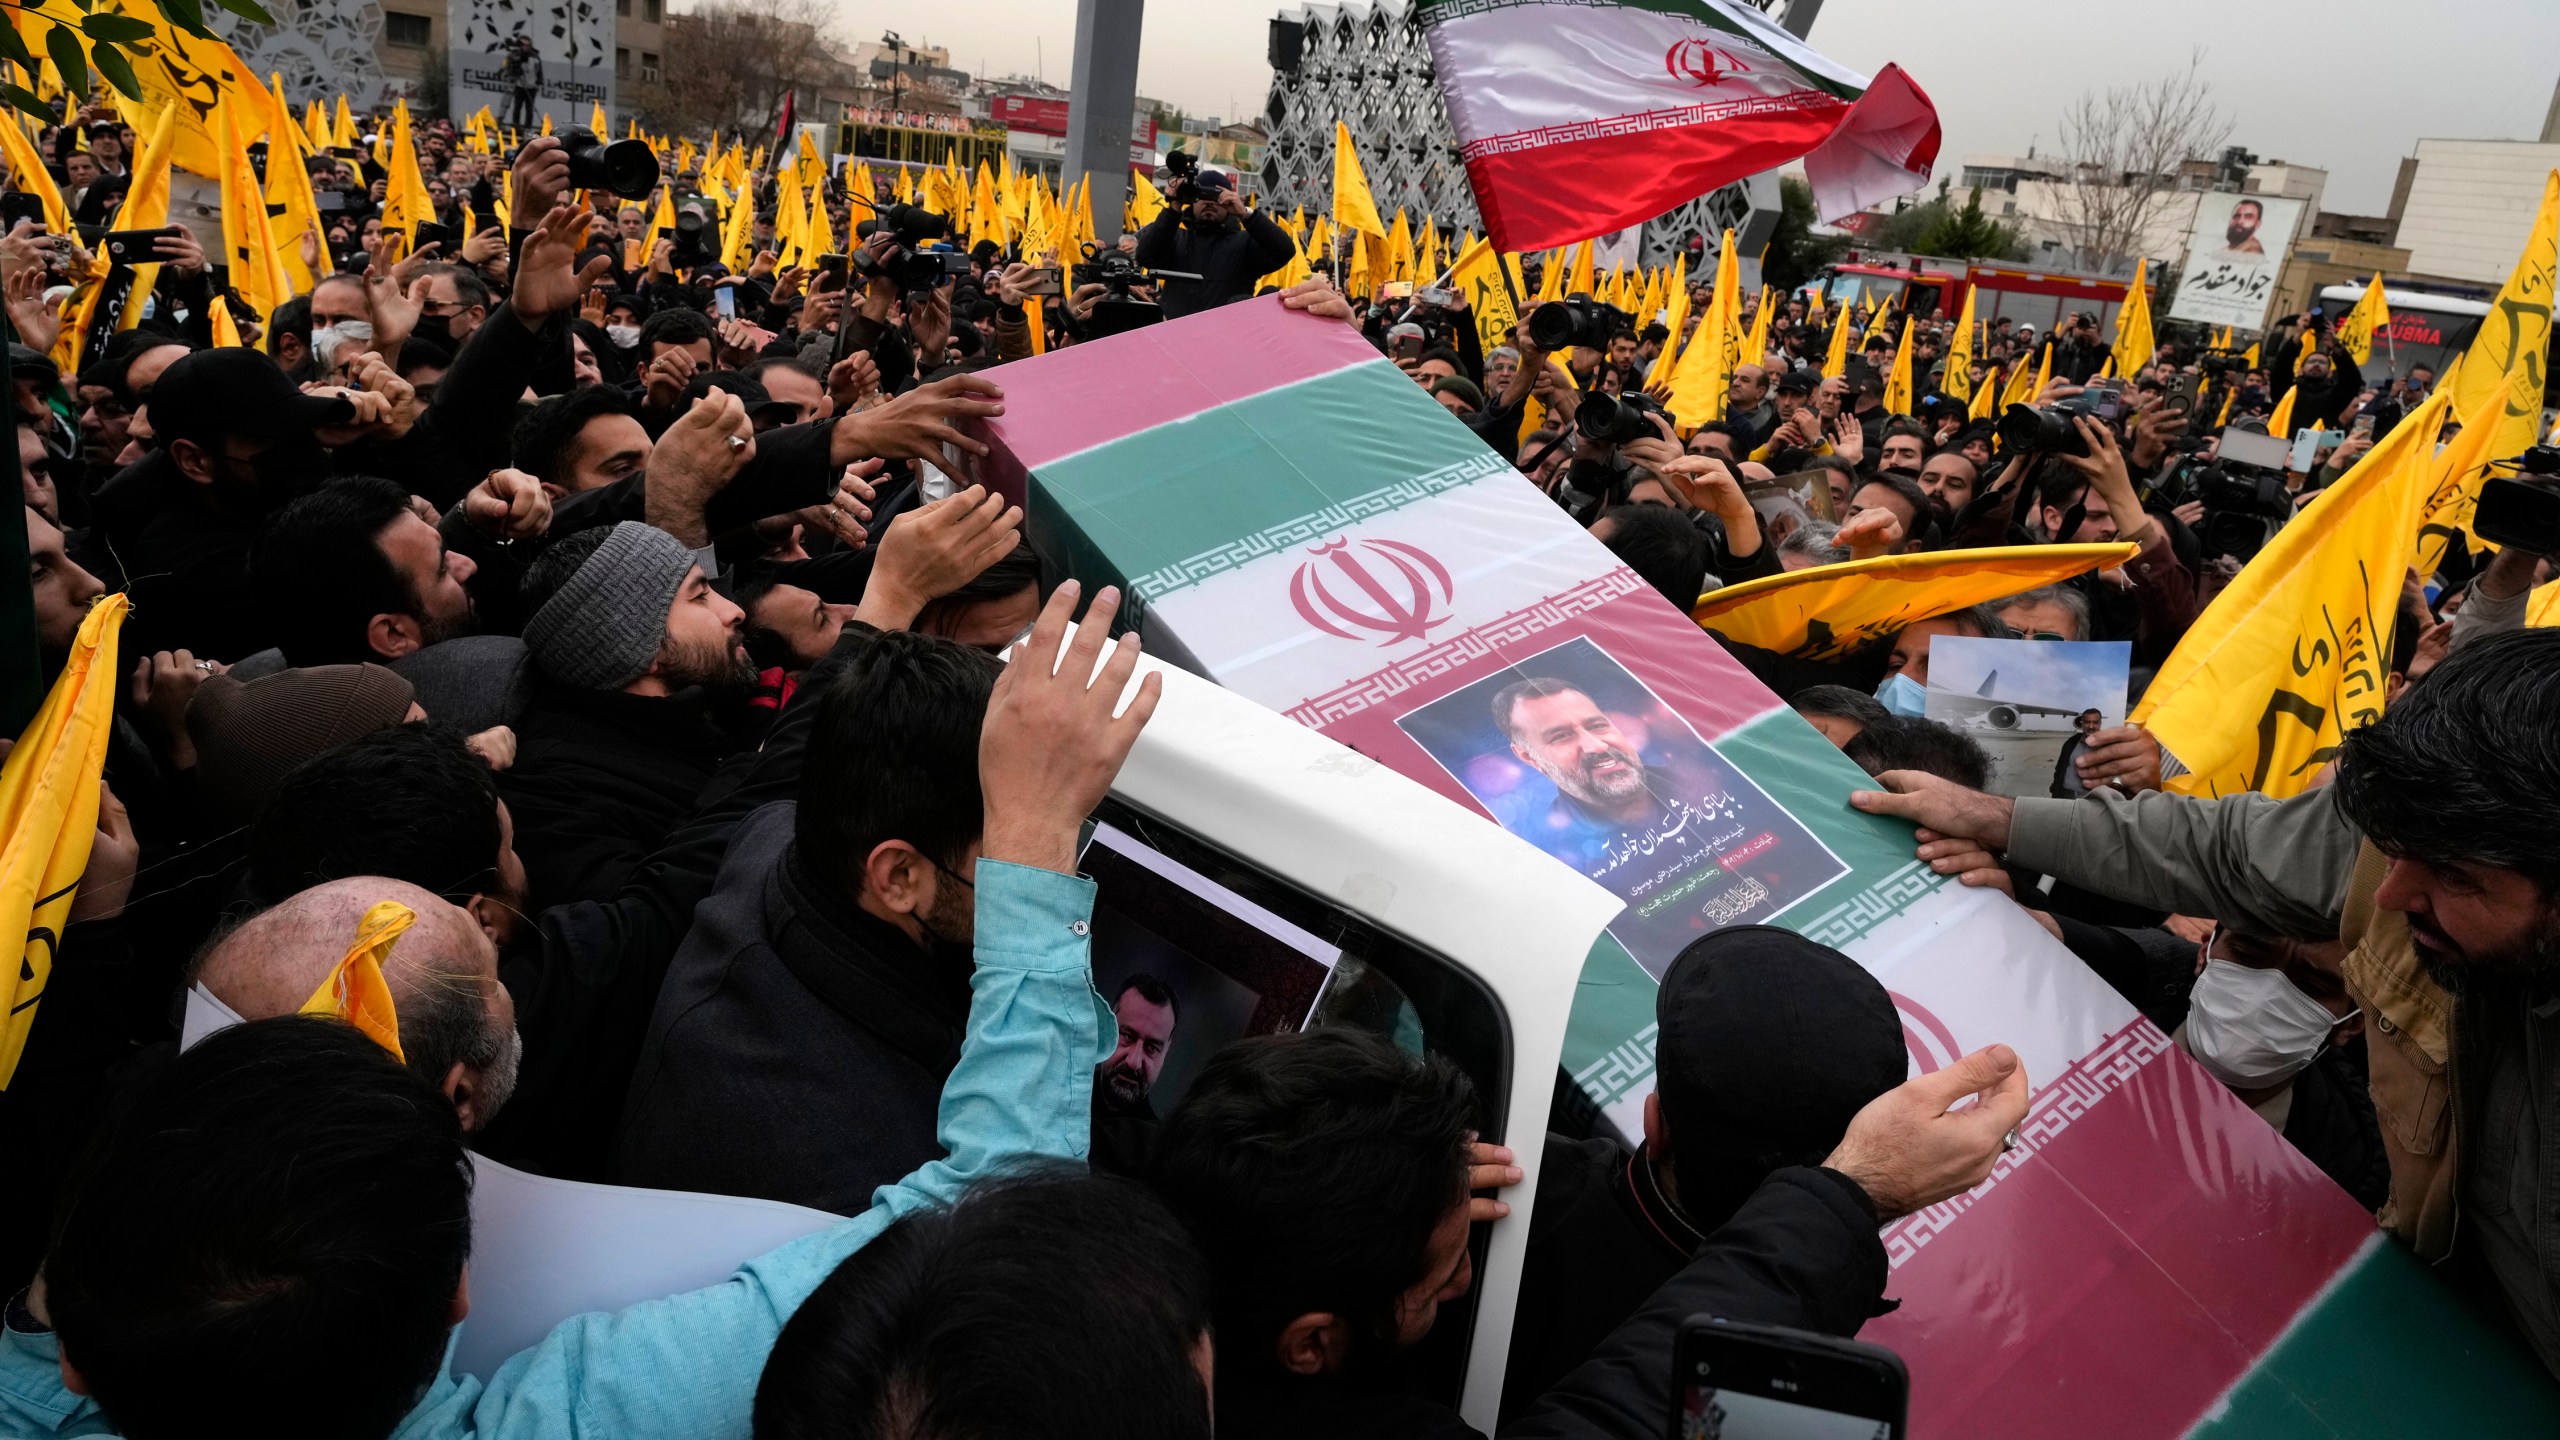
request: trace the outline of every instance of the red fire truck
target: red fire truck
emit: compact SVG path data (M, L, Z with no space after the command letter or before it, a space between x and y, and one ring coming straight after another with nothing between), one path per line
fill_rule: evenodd
M1987 323L2004 317L2047 333L2065 316L2079 311L2094 314L2104 333L2126 293L2129 280L2007 263L1960 261L1921 256L1860 255L1856 252L1817 273L1800 292L1820 296L1827 306L1845 299L1859 304L1898 303L1907 289L1914 315L1960 315L1968 290L1975 290L1975 319Z

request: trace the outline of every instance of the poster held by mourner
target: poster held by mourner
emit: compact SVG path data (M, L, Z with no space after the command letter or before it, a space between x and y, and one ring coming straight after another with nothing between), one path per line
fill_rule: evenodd
M2176 294L2167 318L2250 331L2262 330L2302 207L2301 201L2254 195L2211 192L2198 195L2198 208Z

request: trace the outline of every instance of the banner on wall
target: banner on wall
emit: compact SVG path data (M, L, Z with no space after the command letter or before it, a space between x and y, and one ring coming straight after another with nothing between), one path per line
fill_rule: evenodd
M611 113L614 103L614 11L602 0L465 0L450 10L450 115L468 117L486 105L500 124L530 134L547 114L556 129L588 125L598 104Z
M1852 811L1844 797L1867 777L1347 326L1292 313L1266 298L1002 367L1007 414L987 424L986 478L1023 503L1048 572L1125 588L1149 652L1203 674L1476 810L1626 898L1628 905L1584 962L1564 1064L1586 1094L1630 1134L1652 1082L1654 978L1688 940L1724 924L1777 923L1843 950L1881 979L1901 1014L1915 1072L1996 1041L2018 1049L2036 1089L2019 1141L1982 1187L1885 1228L1898 1309L1861 1333L1900 1352L1913 1374L1913 1436L2070 1433L2085 1440L2166 1440L2183 1435L2382 1436L2471 1390L2549 1420L2543 1379L2396 1250L2380 1242L2372 1218L2002 895L1950 885L1915 859L1909 827ZM2396 1397L2342 1423L2326 1394Z
M2298 200L2221 192L2199 194L2196 217L2168 318L2249 331L2262 330L2303 204Z

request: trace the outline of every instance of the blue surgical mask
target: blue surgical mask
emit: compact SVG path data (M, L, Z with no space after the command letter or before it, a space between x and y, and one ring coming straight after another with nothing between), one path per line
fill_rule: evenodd
M1878 700L1889 713L1899 716L1918 717L1925 715L1925 688L1905 674L1897 673L1887 678L1875 693Z

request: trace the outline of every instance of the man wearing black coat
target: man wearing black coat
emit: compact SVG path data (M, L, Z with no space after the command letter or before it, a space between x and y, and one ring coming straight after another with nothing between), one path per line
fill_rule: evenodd
M798 802L767 806L743 825L663 984L628 1096L612 1167L619 1183L770 1198L848 1214L861 1212L875 1189L940 1156L935 1130L941 1087L957 1058L970 1000L975 857L982 817L976 747L999 662L968 648L904 632L879 633L819 695Z
M1817 1214L1856 1214L1871 1231L1877 1220L1865 1192L1837 1172L1818 1168L1861 1108L1902 1081L1908 1066L1901 1023L1882 985L1839 952L1777 927L1749 926L1717 931L1690 944L1666 973L1657 996L1657 1089L1645 1104L1645 1140L1631 1155L1606 1138L1578 1142L1548 1136L1505 1382L1504 1417L1516 1415L1582 1363L1777 1175ZM1802 1315L1747 1317L1849 1333L1880 1308L1864 1267L1850 1267L1846 1289L1808 1302Z
M1159 286L1159 300L1166 320L1178 319L1248 297L1258 279L1290 262L1296 247L1286 232L1260 211L1245 208L1230 176L1216 170L1199 170L1194 183L1199 196L1188 207L1169 205L1138 234L1136 260L1145 267L1200 275L1199 281L1168 278Z

